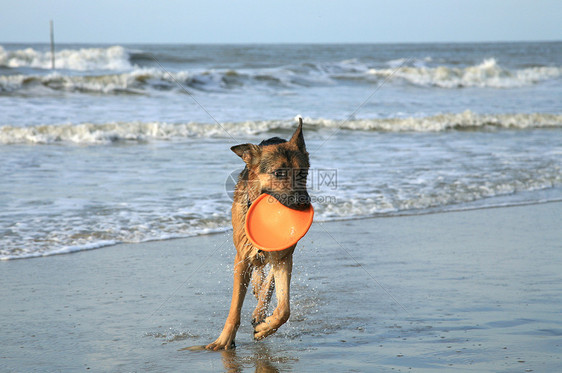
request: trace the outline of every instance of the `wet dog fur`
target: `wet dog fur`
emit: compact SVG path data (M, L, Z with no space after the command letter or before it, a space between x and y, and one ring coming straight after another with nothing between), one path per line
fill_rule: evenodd
M292 257L296 245L281 251L265 252L254 246L247 238L244 227L246 215L252 202L263 193L271 195L289 208L302 209L310 205L310 198L306 189L306 182L309 166L309 158L302 131L302 119L299 118L299 125L289 141L276 137L263 141L259 145L249 144L236 145L230 149L245 161L246 167L240 174L235 188L232 209L233 240L237 251L234 263L234 281L232 297L229 313L220 336L205 348L211 350L227 350L235 347L235 338L240 322L241 309L250 280L258 303L252 315L252 324L254 328L254 340L260 340L272 334L290 318L290 286L292 267ZM267 310L274 288L277 300L277 306L271 315L267 317ZM267 275L265 267L268 263L272 267Z

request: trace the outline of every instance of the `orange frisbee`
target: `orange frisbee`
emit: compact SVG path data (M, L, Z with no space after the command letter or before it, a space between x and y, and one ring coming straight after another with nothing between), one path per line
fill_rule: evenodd
M307 232L312 224L314 212L312 205L304 210L297 210L289 208L280 203L277 199L270 195L266 194L261 194L252 204L247 212L245 224L246 235L255 246L265 251L280 251L288 248L296 244Z

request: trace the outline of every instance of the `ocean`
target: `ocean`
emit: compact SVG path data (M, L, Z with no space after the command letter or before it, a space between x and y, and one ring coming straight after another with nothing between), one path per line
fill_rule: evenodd
M309 186L318 221L341 220L527 204L562 200L562 42L526 43L281 45L57 45L54 71L48 44L1 44L0 50L0 261L74 252L115 245L223 232L229 229L232 183L244 164L229 148L233 145L261 140L275 136L288 138L296 126L295 115L304 116L304 133L311 159Z

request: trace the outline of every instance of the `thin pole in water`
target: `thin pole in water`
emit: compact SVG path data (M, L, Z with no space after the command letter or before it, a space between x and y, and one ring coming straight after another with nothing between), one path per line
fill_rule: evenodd
M55 54L54 35L54 29L53 20L50 20L50 32L51 58L51 62L52 68L54 71L55 67Z

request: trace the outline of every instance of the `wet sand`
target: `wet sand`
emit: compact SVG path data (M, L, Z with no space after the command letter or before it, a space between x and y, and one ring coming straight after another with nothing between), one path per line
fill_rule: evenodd
M256 301L248 294L243 311L236 349L230 352L178 351L185 347L209 343L219 334L228 311L234 253L230 232L184 239L123 245L65 255L0 262L0 372L51 371L55 372L100 371L123 372L202 371L315 372L322 371L393 372L398 371L549 372L562 370L562 202L414 216L380 218L315 224L295 252L290 321L272 336L261 342L253 342L250 315Z

